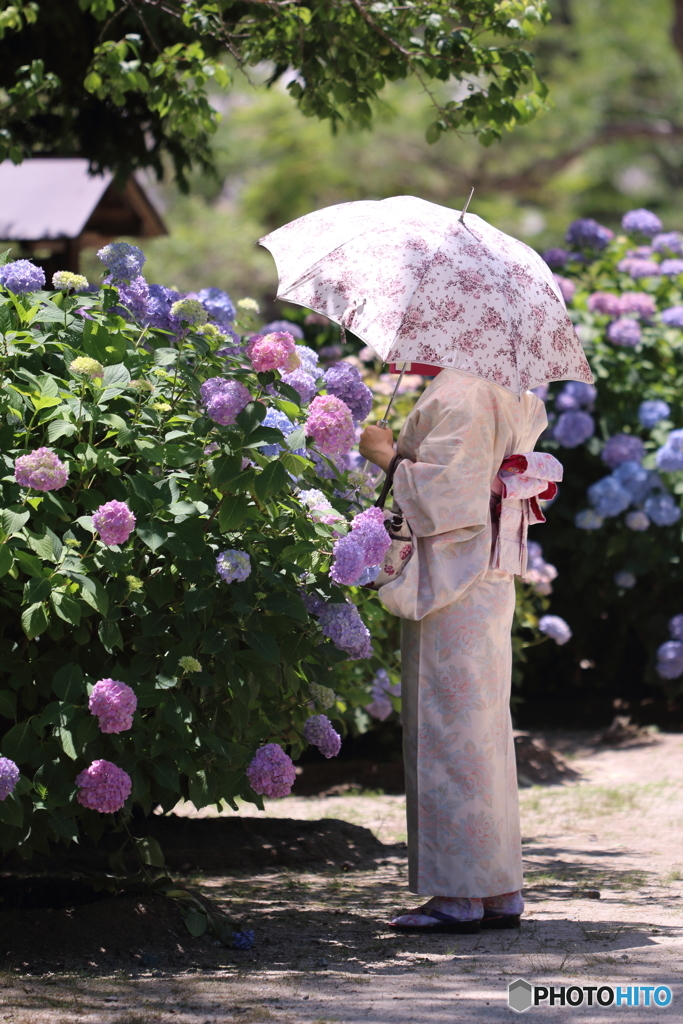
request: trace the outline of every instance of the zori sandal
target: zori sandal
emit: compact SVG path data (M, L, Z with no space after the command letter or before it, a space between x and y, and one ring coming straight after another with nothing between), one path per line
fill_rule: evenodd
M434 909L419 908L404 917L412 917L425 916L435 919L434 923L418 924L400 923L400 917L389 923L389 927L397 931L412 933L422 933L477 934L480 929L480 920L459 920L449 915Z

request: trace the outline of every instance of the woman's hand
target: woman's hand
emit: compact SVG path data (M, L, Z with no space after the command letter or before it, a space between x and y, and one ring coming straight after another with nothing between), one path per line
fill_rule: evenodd
M359 445L360 454L369 461L386 471L395 453L394 446L393 431L389 428L384 428L373 425L368 425L361 435Z

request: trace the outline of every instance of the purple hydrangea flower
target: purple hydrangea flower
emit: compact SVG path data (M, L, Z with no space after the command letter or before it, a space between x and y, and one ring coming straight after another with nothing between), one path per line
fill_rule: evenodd
M30 487L35 490L45 492L59 489L65 485L68 478L68 468L53 451L45 447L41 447L26 455L18 457L14 462L15 479L22 486Z
M652 237L658 234L662 229L661 219L649 210L642 208L627 211L620 224L625 231L644 235L648 237Z
M648 429L653 427L662 420L667 418L670 413L670 407L664 400L646 400L641 403L638 410L638 417L642 425Z
M300 490L298 496L301 503L307 507L313 520L328 525L333 526L340 523L345 523L344 517L338 512L333 507L323 492L317 489Z
M568 303L572 301L576 292L576 284L571 280L555 273L553 276L559 288L565 303Z
M654 251L662 253L666 255L683 256L683 233L676 231L658 234L652 239L652 247Z
M605 518L618 515L627 509L631 502L631 494L612 476L606 476L590 486L587 491L588 499L598 516Z
M18 767L15 762L5 757L0 757L0 802L5 800L14 790L20 778L20 772Z
M661 678L668 679L676 679L683 675L683 643L677 640L673 640L663 643L657 650L657 659L656 671Z
M318 617L323 634L332 640L338 649L346 651L352 660L369 657L373 651L369 632L365 626L355 605L349 601L338 604L328 603L317 595L301 594L307 610Z
M204 455L209 456L215 453L220 450L220 445L216 442L211 442L204 448L203 453Z
M45 285L46 279L43 269L34 265L30 260L20 259L0 266L0 284L15 294L22 294L31 293L42 289Z
M660 273L660 265L654 261L640 257L626 257L618 263L617 268L619 271L628 275L634 279L639 279L652 276L658 276Z
M89 709L93 715L98 717L100 730L104 733L119 733L129 730L132 726L134 713L137 707L137 698L132 688L120 681L106 678L96 682L89 699Z
M664 445L657 451L656 456L657 467L666 472L673 472L683 470L683 429L678 429L670 432Z
M382 568L379 564L375 566L369 566L364 569L359 577L354 581L354 585L360 587L367 586L375 581L379 575Z
M251 787L256 793L273 798L282 798L289 795L296 777L296 770L291 759L280 746L274 743L269 743L258 749L246 771L247 778Z
M597 530L601 528L604 522L604 518L600 516L592 509L586 509L579 512L575 517L574 523L577 528L589 531L593 530Z
M540 631L554 640L556 644L562 645L568 642L572 636L572 632L568 624L561 617L553 615L544 615L539 619L538 627Z
M553 430L553 436L563 447L574 448L583 443L593 436L595 429L595 423L593 417L584 411L569 411L561 413Z
M345 455L355 444L355 432L351 410L342 400L333 395L317 395L310 404L306 428L308 434L312 436L316 445L322 453L331 457Z
M577 381L568 381L558 395L555 401L555 407L561 411L566 411L577 410L583 407L590 408L593 404L597 396L597 390L593 385Z
M667 326L683 329L683 306L673 306L662 311L661 316L662 322Z
M251 572L251 564L249 554L243 551L233 549L229 549L220 553L216 561L216 570L218 574L226 583L241 582L245 581L249 576Z
M558 575L557 568L544 559L541 545L531 540L528 544L528 552L527 571L524 577L524 581L532 585L537 594L546 596L552 593L552 582Z
M678 614L670 619L668 625L671 637L678 640L683 640L683 614Z
M637 510L628 513L625 518L625 523L628 528L636 532L644 532L650 527L650 521L647 515L641 510Z
M270 406L263 421L263 426L274 428L280 430L286 437L297 428L285 413L273 407ZM283 450L281 444L275 443L260 446L260 449L263 454L269 457L276 455ZM306 448L295 449L296 454L302 455L306 455Z
M337 583L341 585L353 585L366 567L366 562L363 543L351 533L338 539L334 545L334 560L330 569L330 576Z
M360 422L367 418L372 408L372 392L363 382L359 370L350 363L341 361L328 369L324 375L324 383L328 392L340 399L348 406L355 422Z
M633 573L623 570L618 572L614 576L614 582L617 587L624 589L632 589L637 584L637 578Z
M143 276L137 276L128 283L118 284L119 302L132 317L136 321L142 323L146 317L149 298L149 285Z
M621 311L620 296L610 293L598 291L590 295L588 301L588 310L594 313L599 313L614 317L620 316Z
M401 696L401 683L391 684L389 675L386 669L379 669L373 678L372 695L372 702L365 706L365 710L373 717L381 721L387 720L394 708L392 703L388 695Z
M309 403L317 392L318 388L315 375L311 374L303 365L290 373L281 374L282 381L296 390L300 397L301 404L305 405Z
M145 323L153 328L165 331L176 335L181 327L181 321L171 314L171 308L174 302L182 298L178 292L161 285L151 284L148 288L148 299L145 314Z
M642 502L658 481L657 475L647 470L638 462L634 460L626 460L618 465L612 475L624 489L628 491L631 497L631 503L636 504Z
M206 410L207 416L215 422L223 426L235 423L237 417L246 407L252 399L252 395L244 385L237 381L216 377L205 381L201 388L201 394Z
M233 948L247 950L253 948L255 944L255 934L253 930L243 930L245 931L233 932L232 934Z
M114 242L105 246L97 252L97 256L104 264L109 272L108 282L114 284L128 282L139 275L142 267L146 261L144 254L138 247L125 242Z
M383 511L375 506L356 515L351 523L352 536L356 537L363 546L366 565L381 564L391 544L391 540L385 527Z
M645 447L641 439L632 435L620 433L608 439L601 454L601 458L610 468L615 469L621 462L632 461L640 462L645 454Z
M199 291L197 297L204 307L212 321L221 324L229 324L235 319L235 309L231 299L227 293L216 287L209 287Z
M136 517L124 502L113 500L100 506L93 515L92 519L94 529L99 533L102 543L108 546L116 545L125 543L134 529L136 522Z
M577 248L585 248L603 250L613 237L612 231L591 218L576 219L570 224L566 234L566 241L571 245Z
M343 353L343 349L341 345L337 344L330 345L321 347L318 353L320 359L325 365L329 367L335 364L342 359Z
M265 325L261 330L261 335L266 335L270 333L279 333L284 332L290 334L296 341L304 339L304 333L302 329L299 325L286 320L276 320Z
M648 318L654 315L656 311L656 304L653 296L643 292L627 292L622 294L618 301L619 309L619 315L623 316L634 313L641 318Z
M547 401L548 396L549 384L542 384L530 389L531 393L535 395L544 403Z
M300 345L296 345L296 351L302 368L315 377L320 375L319 361L317 352L306 346Z
M683 259L678 258L676 259L664 259L660 265L660 271L663 276L675 276L683 273Z
M670 526L677 522L681 516L681 511L679 506L671 494L664 492L650 495L645 502L644 510L649 519L659 526Z
M132 779L126 772L114 764L104 759L92 761L90 766L79 774L76 779L76 784L79 788L76 799L83 807L103 813L112 813L121 809L132 790Z
M615 345L622 347L635 347L640 343L642 335L642 331L639 324L636 320L629 318L620 318L611 322L607 329L607 339Z
M317 746L320 752L328 759L337 756L341 748L341 736L333 727L329 718L323 714L310 716L304 724L303 731L304 739L310 744Z
M565 265L569 258L569 254L564 248L556 247L543 251L542 258L551 269L555 270L562 269Z

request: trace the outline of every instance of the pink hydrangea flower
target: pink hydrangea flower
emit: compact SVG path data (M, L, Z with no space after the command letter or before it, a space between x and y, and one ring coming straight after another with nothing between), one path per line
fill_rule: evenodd
M16 480L20 485L33 488L34 490L46 492L61 488L66 484L68 477L68 468L53 451L45 447L41 447L26 455L18 457L15 461L14 467Z
M100 730L104 733L119 733L129 730L132 726L133 718L137 705L137 698L133 690L123 682L109 678L104 678L96 683L90 696L89 703L89 708L92 714L98 716Z
M94 529L99 532L101 541L108 546L121 544L127 541L135 526L136 518L128 507L126 503L113 500L100 506L93 515L92 519Z
M295 340L289 332L274 332L263 336L259 335L252 337L246 347L246 351L255 371L261 372L280 370L289 374L300 366L300 359L296 349Z
M83 807L103 813L112 813L122 808L132 789L132 781L127 772L107 760L101 759L92 762L90 766L79 774L76 779L76 785L80 788L76 798Z
M565 303L571 302L576 292L576 284L571 280L563 276L557 274L553 274L554 279L558 285Z
M309 413L306 425L307 434L313 437L316 445L322 453L331 457L344 455L350 451L355 442L355 431L351 412L345 403L333 395L322 395L314 398L309 407Z
M641 317L649 317L654 316L656 309L656 304L653 296L647 293L641 292L626 292L619 298L619 315L622 316L634 313Z
M250 763L246 772L248 780L253 790L257 793L274 798L281 798L289 795L296 777L296 773L292 760L278 744L268 743L259 749Z
M621 315L620 296L610 293L598 291L590 295L588 301L588 308L590 312L606 314L607 316L617 317Z
M19 780L20 774L18 766L11 760L4 757L0 757L0 801L4 801L14 790Z

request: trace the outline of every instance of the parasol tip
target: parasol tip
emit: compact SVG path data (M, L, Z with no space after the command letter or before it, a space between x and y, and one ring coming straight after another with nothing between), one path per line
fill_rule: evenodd
M469 195L460 215L459 220L462 223L464 223L464 217L466 213L473 195L475 189L472 186Z

